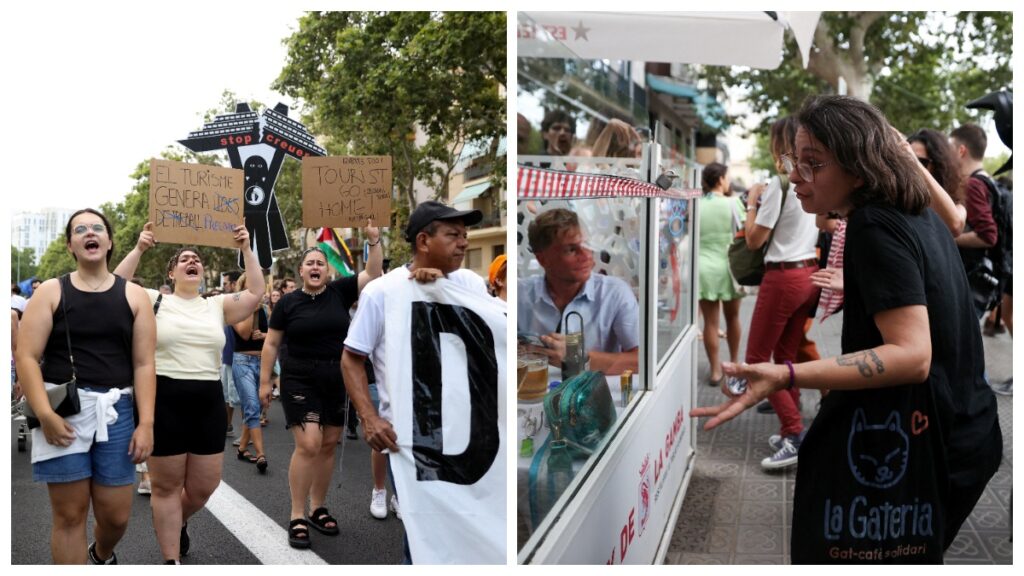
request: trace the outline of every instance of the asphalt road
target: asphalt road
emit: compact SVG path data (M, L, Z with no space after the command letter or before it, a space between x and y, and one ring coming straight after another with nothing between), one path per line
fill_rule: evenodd
M278 401L271 405L270 424L264 428L265 448L270 467L265 475L258 474L255 465L235 459L232 438L226 438L223 480L207 506L189 521L191 549L183 564L398 564L402 561L403 523L390 513L386 520L377 520L369 514L369 505L372 483L370 472L370 447L362 440L343 440L338 447L338 463L326 504L339 522L341 533L336 536L325 536L313 530L311 550L294 550L288 546L286 529L289 518L288 465L293 447L292 434L284 428L284 416ZM11 445L12 490L11 511L11 564L51 564L49 544L51 517L46 485L32 481L29 452L17 452L17 425L12 422ZM115 551L121 564L161 564L162 560L153 529L148 497L135 494L132 506L132 515L127 532ZM234 421L237 435L240 417L237 408ZM92 521L91 516L88 528L91 542Z

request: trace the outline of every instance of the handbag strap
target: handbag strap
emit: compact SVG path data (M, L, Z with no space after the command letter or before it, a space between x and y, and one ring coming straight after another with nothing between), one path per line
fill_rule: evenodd
M77 381L76 371L74 365L72 348L70 338L70 329L68 316L66 310L66 292L67 286L70 282L70 273L62 276L61 279L61 298L60 298L62 310L64 317L66 338L72 372L72 380Z
M779 176L782 197L781 199L779 219L777 220L776 224L772 229L766 242L763 248L763 254L766 254L781 220L787 196L788 196L789 181L788 176L781 174Z

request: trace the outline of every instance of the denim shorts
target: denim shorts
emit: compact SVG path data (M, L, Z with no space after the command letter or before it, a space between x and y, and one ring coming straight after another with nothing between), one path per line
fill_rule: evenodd
M119 417L115 423L108 425L108 441L104 442L95 441L88 452L67 455L39 462L33 464L33 480L37 482L56 483L69 483L92 477L93 483L106 486L118 486L133 485L136 476L135 465L128 451L135 428L133 412L133 395L124 393L115 405Z

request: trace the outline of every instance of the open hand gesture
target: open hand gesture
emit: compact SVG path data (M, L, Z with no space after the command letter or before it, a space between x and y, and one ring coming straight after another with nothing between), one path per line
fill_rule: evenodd
M752 365L744 363L738 364L725 362L722 367L727 376L735 376L747 379L748 387L744 394L737 396L731 396L724 402L716 406L710 406L694 408L690 412L690 417L712 417L704 425L704 430L710 430L736 417L748 408L754 406L774 392L785 387L789 380L789 373L786 366L769 363L761 363Z

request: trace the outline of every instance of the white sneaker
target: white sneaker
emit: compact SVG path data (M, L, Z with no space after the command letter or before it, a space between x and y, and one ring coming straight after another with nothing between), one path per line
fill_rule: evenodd
M783 438L782 443L782 447L772 455L762 460L761 467L767 470L773 470L787 468L796 465L798 461L798 454L799 446L794 444L790 438Z
M768 440L769 446L773 453L777 452L783 448L783 436L778 434L771 434ZM790 439L798 449L799 447L804 435L802 432L799 436L789 436Z
M280 397L280 389L278 388L273 388L272 393L272 398L276 398L275 399Z
M393 494L390 501L390 507L391 511L395 513L395 514L398 519L402 519L402 517L397 496Z
M386 499L387 494L385 489L380 490L373 489L371 499L370 512L373 517L377 519L385 519L388 513Z
M151 495L151 480L144 480L140 482L137 491L139 495Z

